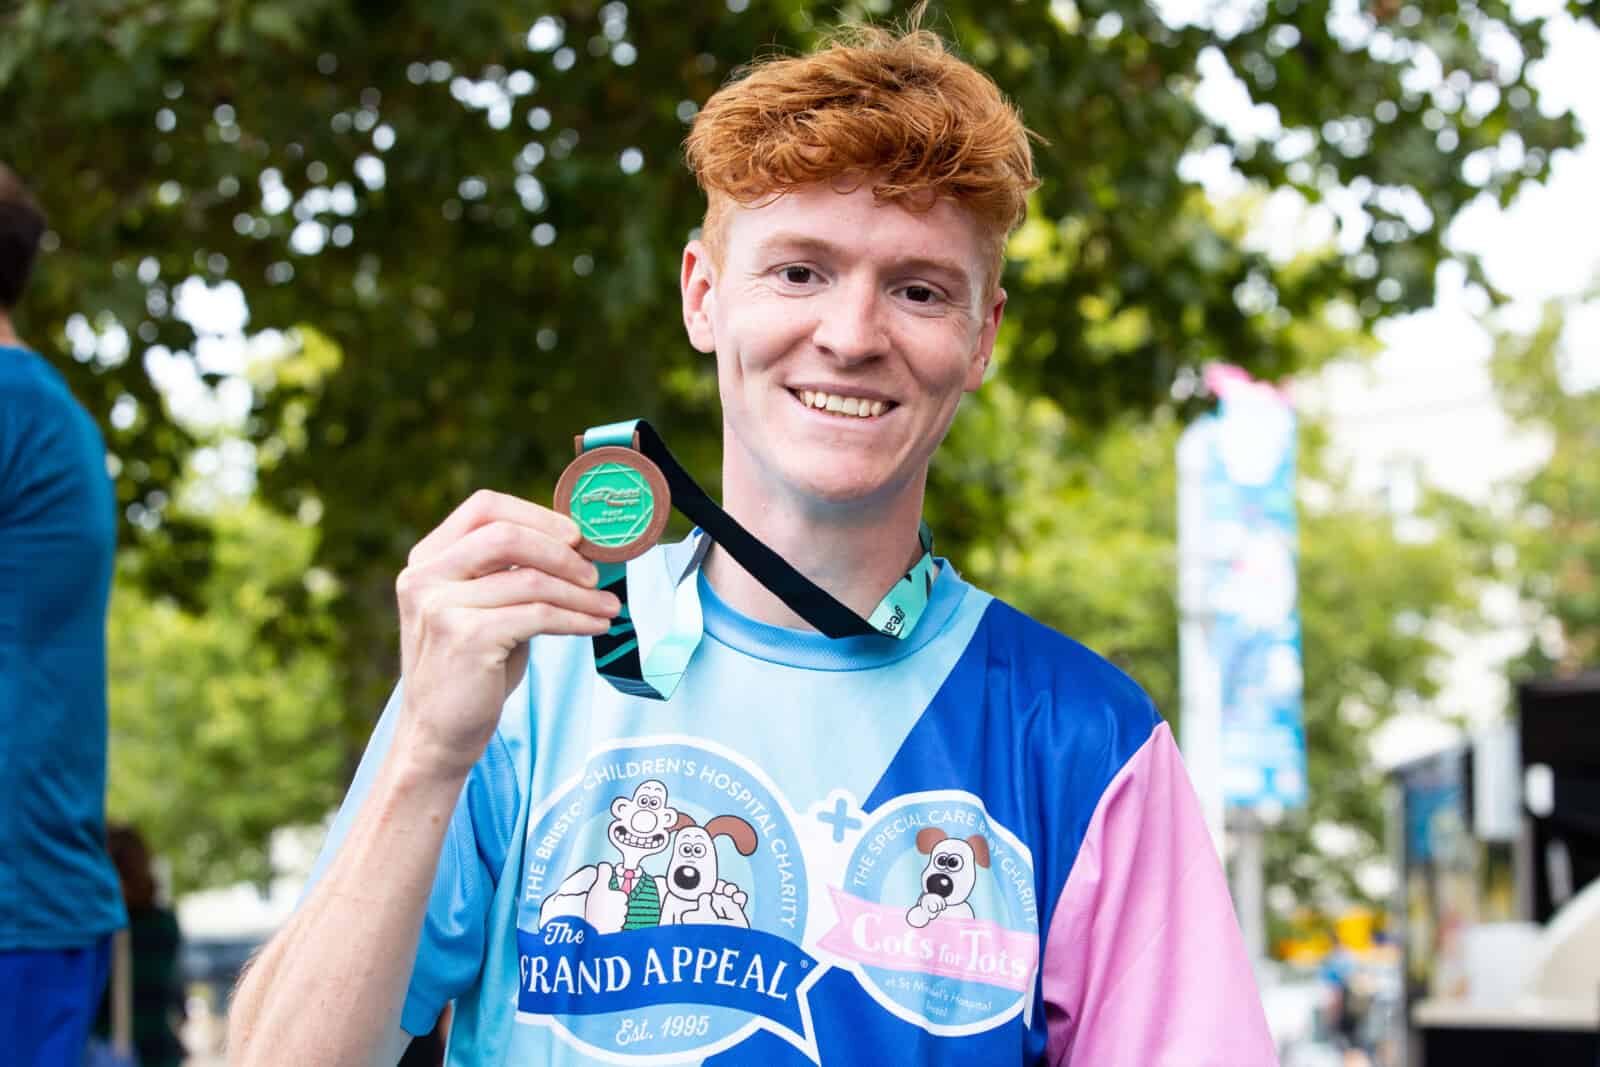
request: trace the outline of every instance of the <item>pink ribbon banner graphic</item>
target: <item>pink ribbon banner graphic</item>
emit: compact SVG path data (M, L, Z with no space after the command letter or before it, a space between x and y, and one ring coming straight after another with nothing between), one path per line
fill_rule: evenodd
M911 926L907 919L908 907L880 905L830 887L830 894L839 917L837 923L821 937L818 947L842 958L875 967L926 974L998 986L1023 993L1031 989L1038 952L1034 934L1010 930L992 922L945 915L937 916L921 928Z

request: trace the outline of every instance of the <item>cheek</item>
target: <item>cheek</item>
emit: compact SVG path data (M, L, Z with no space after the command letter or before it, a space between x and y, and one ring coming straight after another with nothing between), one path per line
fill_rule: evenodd
M925 389L942 392L958 392L967 385L975 361L976 341L970 330L947 323L939 323L939 330L929 330L907 338L904 343L906 351L924 353L922 357L910 360L913 372Z

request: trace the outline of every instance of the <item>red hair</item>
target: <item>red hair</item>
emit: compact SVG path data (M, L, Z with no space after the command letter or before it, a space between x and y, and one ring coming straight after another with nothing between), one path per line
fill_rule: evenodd
M812 55L762 59L745 67L711 97L696 118L686 142L686 161L708 199L702 237L714 259L720 260L732 205L752 206L796 188L820 182L869 183L876 199L923 211L947 196L971 212L986 240L990 289L997 283L1006 236L1024 220L1027 193L1036 186L1029 135L1017 110L986 75L948 52L937 34L917 28L901 34L865 25L838 30Z

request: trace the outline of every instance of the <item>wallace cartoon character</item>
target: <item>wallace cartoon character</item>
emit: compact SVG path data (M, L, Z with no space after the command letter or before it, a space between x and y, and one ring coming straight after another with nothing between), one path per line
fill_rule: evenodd
M975 917L969 898L976 884L976 868L990 866L990 852L987 840L982 834L974 834L963 840L949 837L942 829L927 826L916 835L917 849L929 857L921 878L921 893L916 903L908 910L906 918L909 925L920 928L942 915L970 919Z
M662 894L658 879L643 872L642 863L647 857L666 851L673 830L688 818L669 806L666 786L658 780L647 780L638 786L631 797L620 796L613 799L607 838L619 853L621 862L615 865L603 862L583 867L569 875L541 905L540 926L558 917L581 917L602 934L658 926L662 915Z
M713 817L702 829L685 816L680 817L667 874L657 879L663 892L660 924L718 924L748 927L749 923L744 909L748 895L733 883L720 879L715 840L726 836L742 856L754 854L758 839L757 831L745 820L732 814Z

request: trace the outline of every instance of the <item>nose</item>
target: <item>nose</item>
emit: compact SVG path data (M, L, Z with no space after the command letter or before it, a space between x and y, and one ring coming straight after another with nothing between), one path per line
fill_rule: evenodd
M946 874L936 873L927 878L925 884L927 891L939 896L947 898L953 894L954 888L952 879Z
M684 865L677 868L673 874L674 884L679 888L686 891L693 891L699 886L701 879L700 873L694 866Z
M813 342L839 363L848 366L882 355L887 345L878 294L871 283L840 280L831 296L819 310L819 319L813 334Z
M639 809L634 813L629 821L631 829L635 832L641 834L649 834L655 831L657 822L656 816L647 810Z

